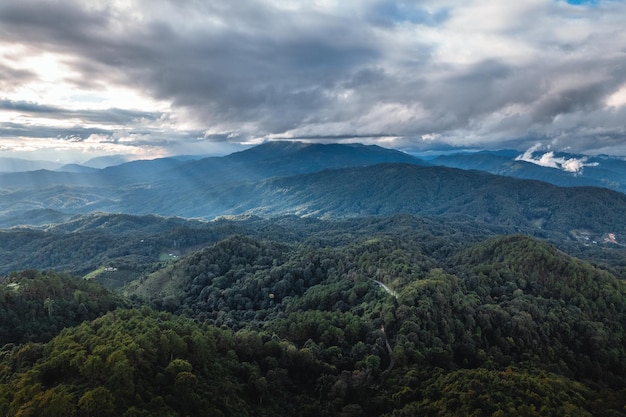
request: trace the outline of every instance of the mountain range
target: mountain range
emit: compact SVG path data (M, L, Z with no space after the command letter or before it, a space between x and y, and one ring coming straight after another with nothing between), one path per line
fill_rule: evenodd
M257 215L267 217L291 215L325 218L339 218L403 213L454 218L471 218L485 223L510 227L526 233L555 233L565 238L581 231L600 237L607 233L626 234L623 214L626 210L626 195L603 187L592 187L600 182L598 172L609 172L617 178L623 167L617 159L587 160L583 172L590 175L572 175L559 170L512 158L513 152L480 153L468 155L451 155L426 161L405 153L376 146L331 144L327 145L296 142L271 142L223 157L212 157L196 160L188 158L165 158L147 161L135 161L102 169L76 172L39 171L0 174L0 226L43 225L65 221L72 216L97 212L124 213L138 215L153 214L210 220L223 215ZM538 181L547 177L570 187L557 186Z
M590 156L565 153L508 150L488 151L467 151L430 156L424 158L394 150L357 144L316 144L297 142L268 142L243 151L220 157L208 157L184 155L150 160L131 160L129 156L119 155L95 158L82 164L63 164L56 162L0 157L0 184L6 187L35 186L45 186L51 184L81 184L88 180L91 184L134 183L164 177L225 181L231 182L256 180L277 176L289 176L323 170L369 165L386 162L402 162L418 165L444 166L468 170L475 170L524 179L534 179L562 186L595 186L626 192L626 159L604 155ZM59 173L94 174L83 180L52 173L48 171Z

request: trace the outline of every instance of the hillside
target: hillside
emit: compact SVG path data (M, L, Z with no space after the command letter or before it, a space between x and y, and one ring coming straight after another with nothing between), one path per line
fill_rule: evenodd
M626 356L622 350L626 315L626 288L614 276L573 259L534 239L516 236L509 238L496 238L460 252L449 272L445 270L445 257L434 258L425 255L419 246L395 240L366 241L331 250L313 252L285 250L275 266L265 265L256 271L257 262L242 262L243 271L236 262L228 262L229 269L213 271L215 277L204 282L198 279L204 272L197 260L206 258L211 266L220 264L210 261L211 254L225 253L239 258L251 242L244 242L223 253L218 246L187 261L188 281L183 281L182 313L203 316L218 323L255 325L256 320L275 322L276 310L290 312L288 316L278 319L279 325L269 324L271 329L279 329L293 341L326 340L323 333L306 325L315 315L306 311L340 311L347 316L357 314L369 302L373 306L380 290L370 279L379 279L398 293L394 306L381 306L381 318L394 349L396 366L409 365L407 370L438 366L448 369L482 366L492 362L502 367L527 362L544 369L581 380L589 379L624 386ZM254 320L246 319L248 308L255 312ZM219 290L223 284L229 289L228 295ZM230 312L212 316L217 309ZM317 265L307 273L306 265ZM269 293L274 295L273 299L262 298ZM261 296L256 302L249 294ZM217 293L210 290L218 282ZM228 278L242 277L236 283ZM330 344L344 340L345 335Z
M425 215L436 215L467 216L485 223L515 227L527 233L542 231L559 233L565 237L572 229L588 230L595 235L615 230L618 234L624 233L626 229L622 214L626 208L626 195L604 189L588 187L572 188L563 188L536 181L521 180L476 172L439 167L424 167L402 164L382 164L377 166L330 171L295 177L272 179L248 188L251 197L234 211L248 211L256 214L269 215L285 212L300 215L324 217L333 217L375 215L387 215L395 213L407 213Z
M65 331L44 347L29 351L17 346L3 356L2 365L11 372L0 379L0 406L6 415L23 415L63 404L66 415L80 415L90 409L100 409L102 415L117 415L131 407L139 412L206 415L355 415L368 416L441 415L624 416L626 313L626 286L612 274L575 259L536 239L516 235L494 238L446 253L430 251L422 242L391 237L364 238L331 248L311 248L310 243L288 243L238 236L215 243L137 282L135 295L151 298L155 306L195 320L143 310L121 311ZM385 283L395 295L386 292L374 280ZM68 351L77 359L67 367Z
M386 311L381 317L392 341L407 343L409 334L421 327L411 345L426 355L442 342L438 365L447 368L466 365L481 366L491 360L504 366L529 360L553 372L626 386L626 352L620 347L626 339L626 287L614 275L568 256L545 243L528 237L514 236L492 238L447 256L426 254L419 242L406 242L390 237L366 240L323 250L313 250L305 244L289 245L237 236L217 243L141 280L126 290L129 294L150 300L159 308L230 328L258 330L270 328L288 330L289 340L304 344L308 339L319 340L322 334L294 328L289 324L306 311L333 311L357 317L374 308L383 293L373 280L386 284L397 296L392 306L379 307ZM432 366L434 357L421 359L423 366ZM346 343L341 337L332 343Z
M117 308L127 306L127 302L94 282L79 280L65 274L30 270L11 274L3 279L0 286L0 346L7 344L20 344L28 342L44 342L50 340L66 327L76 326L86 320L91 320Z
M66 222L41 230L22 228L0 230L0 274L31 268L63 271L82 276L90 273L100 271L93 278L110 287L119 286L149 270L153 270L155 263L165 263L226 238L238 235L269 238L291 243L307 240L315 241L317 245L336 245L358 236L373 236L383 233L416 238L415 233L425 236L419 240L438 241L433 237L444 232L463 236L463 242L468 242L497 233L503 233L506 229L465 222L456 222L407 216L354 219L339 222L306 219L290 216L266 220L254 217L231 219L222 219L210 222L154 216L136 216L100 213L76 217Z
M46 229L17 228L0 230L0 275L31 268L42 269L52 269L82 276L89 274L95 279L110 287L117 287L140 275L147 269L153 268L155 264L173 259L177 256L237 233L271 233L272 225L258 226L253 218L246 221L217 221L209 223L177 218L166 218L155 216L137 216L97 213L74 218Z
M502 226L485 222L466 216L442 215L425 216L411 215L371 216L338 220L325 220L287 216L269 219L250 217L216 220L211 222L153 216L96 213L78 217L44 229L18 228L0 230L0 275L25 269L57 270L80 276L88 275L110 288L116 288L163 264L224 239L240 235L276 240L288 243L307 242L318 247L343 245L355 239L382 236L394 236L419 242L428 253L447 252L491 236L519 232L521 225ZM553 243L568 253L619 270L626 270L622 245L601 241L591 245L592 234L573 234L562 240L563 235L534 228L528 232L554 237Z

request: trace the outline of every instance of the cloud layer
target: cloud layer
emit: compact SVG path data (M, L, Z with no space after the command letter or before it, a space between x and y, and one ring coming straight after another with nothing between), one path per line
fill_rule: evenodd
M357 141L415 150L445 146L460 146L527 149L538 141L549 143L552 149L591 153L626 154L626 31L626 2L603 0L575 5L561 0L532 0L521 2L426 0L417 2L376 0L299 2L291 0L261 0L182 2L171 0L113 0L98 2L71 0L5 0L0 5L0 139L3 150L19 144L78 150L89 141L92 150L122 150L158 154L211 151L230 145L273 139L303 138L312 140Z

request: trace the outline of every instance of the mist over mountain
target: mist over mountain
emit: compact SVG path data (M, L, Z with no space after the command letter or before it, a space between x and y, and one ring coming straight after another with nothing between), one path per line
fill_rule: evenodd
M134 159L128 155L107 155L103 156L92 158L82 164L82 165L93 168L100 169L105 168L111 166L120 165L124 163L132 161Z
M98 171L98 169L78 164L66 164L56 170L58 171L64 172L81 173L92 173Z
M45 169L52 170L57 169L63 166L63 164L49 161L31 160L18 158L0 157L0 173L13 172L24 172Z

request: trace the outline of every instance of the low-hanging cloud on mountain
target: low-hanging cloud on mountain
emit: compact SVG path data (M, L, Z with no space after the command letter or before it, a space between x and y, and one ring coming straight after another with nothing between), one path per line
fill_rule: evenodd
M528 162L545 167L554 168L573 173L581 173L584 167L589 166L598 166L598 162L587 163L588 157L582 157L578 158L574 157L556 157L554 151L550 151L543 153L539 152L539 155L535 154L541 149L542 145L537 143L536 145L528 149L522 154L515 158L515 160Z

